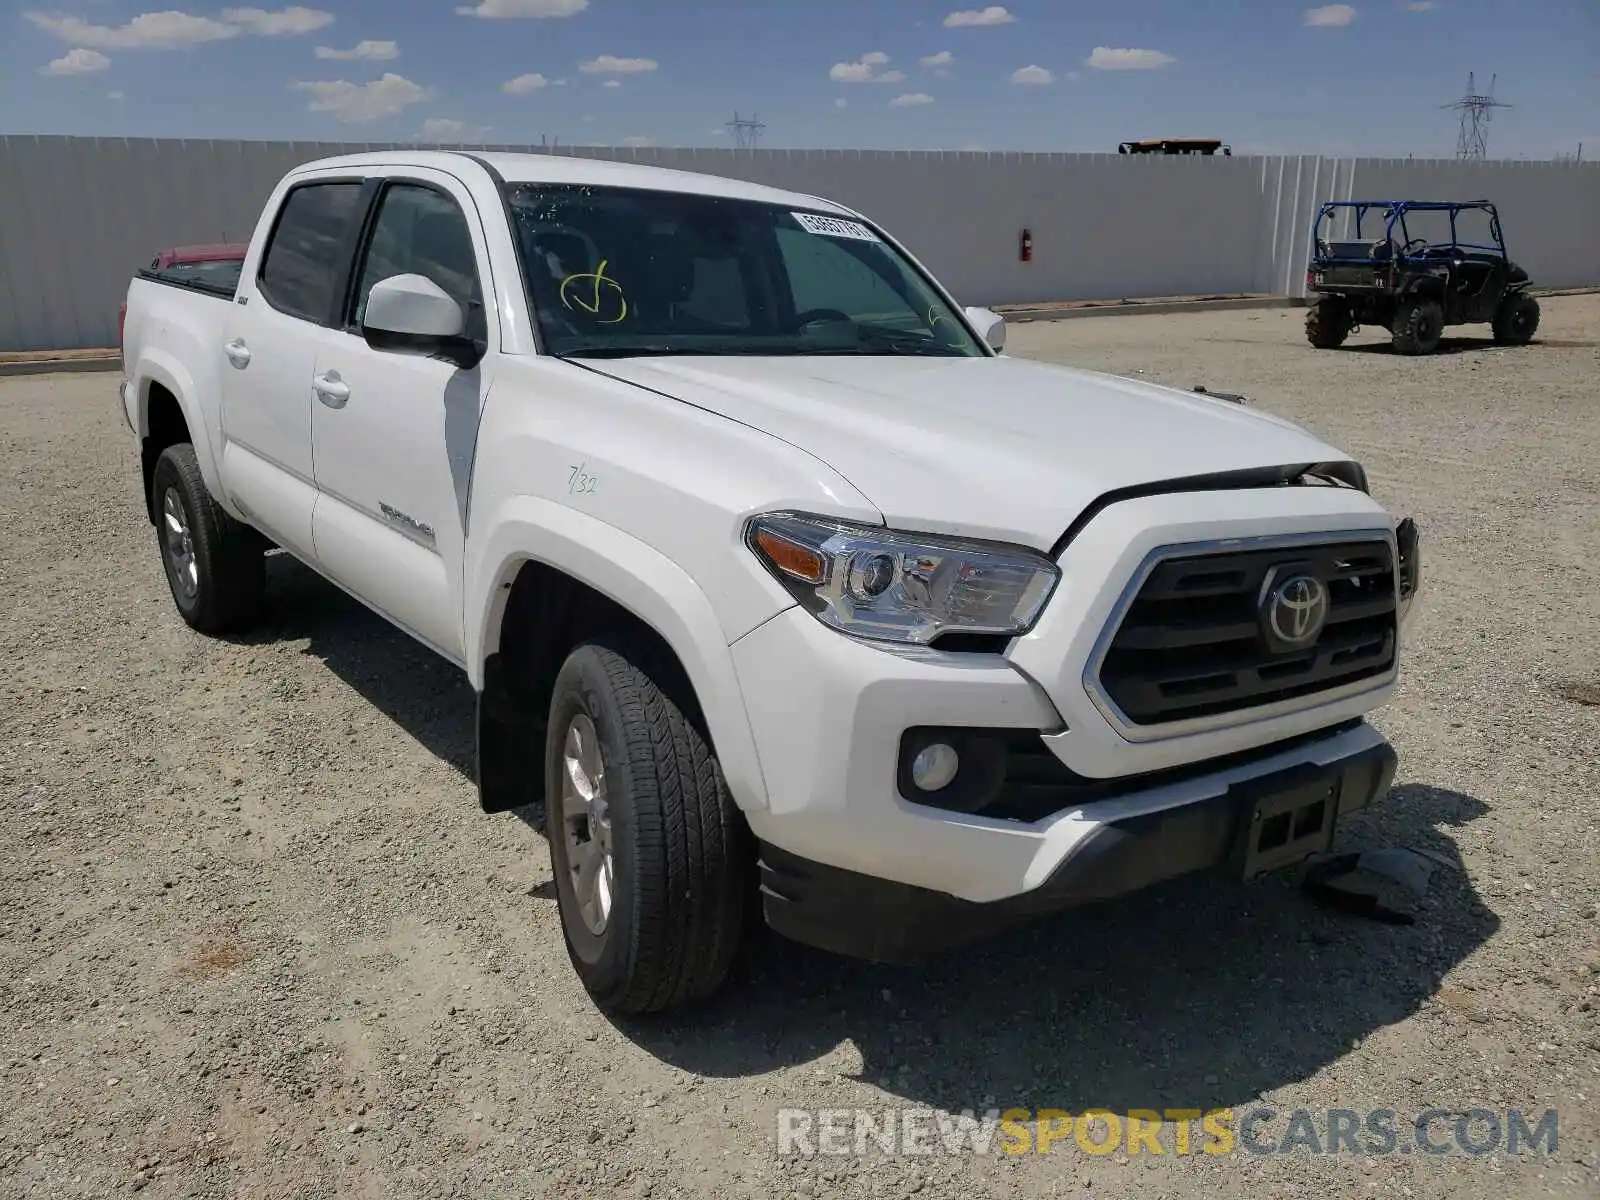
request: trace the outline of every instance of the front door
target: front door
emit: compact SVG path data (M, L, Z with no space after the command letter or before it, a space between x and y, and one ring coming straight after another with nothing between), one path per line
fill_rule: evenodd
M318 562L329 575L446 656L460 663L464 654L462 580L467 509L474 451L490 357L470 372L420 353L373 350L359 333L367 296L375 282L400 274L420 274L434 281L463 306L468 332L496 349L499 329L483 307L485 244L469 196L452 178L439 172L414 171L384 184L365 247L360 254L344 328L323 330L311 384L313 457L318 497L313 522Z

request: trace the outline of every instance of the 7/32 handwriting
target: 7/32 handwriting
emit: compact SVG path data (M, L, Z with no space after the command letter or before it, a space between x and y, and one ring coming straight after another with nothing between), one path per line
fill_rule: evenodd
M598 477L586 471L586 462L570 468L568 489L570 494L595 494L598 483Z

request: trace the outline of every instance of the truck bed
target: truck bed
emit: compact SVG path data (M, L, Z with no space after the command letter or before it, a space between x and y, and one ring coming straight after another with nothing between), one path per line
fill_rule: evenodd
M164 266L143 268L137 272L138 278L184 288L232 301L235 295L244 263L240 259L176 263Z

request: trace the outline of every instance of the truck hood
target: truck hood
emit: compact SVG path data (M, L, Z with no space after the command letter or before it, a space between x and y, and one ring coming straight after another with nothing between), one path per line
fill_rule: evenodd
M833 468L878 508L889 526L1003 540L1049 550L1082 510L1107 492L1184 477L1339 460L1348 457L1290 423L1229 402L1126 378L1013 358L950 358L891 356L697 356L598 360L584 366L741 422L797 446Z

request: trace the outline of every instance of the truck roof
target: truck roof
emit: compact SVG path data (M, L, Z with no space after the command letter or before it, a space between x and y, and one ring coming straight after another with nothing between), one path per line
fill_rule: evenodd
M548 153L428 151L395 150L334 157L301 164L295 172L341 167L410 165L445 170L458 169L463 158L487 163L507 181L517 183L586 184L601 186L628 187L716 196L848 213L850 209L822 198L710 174L635 163Z

